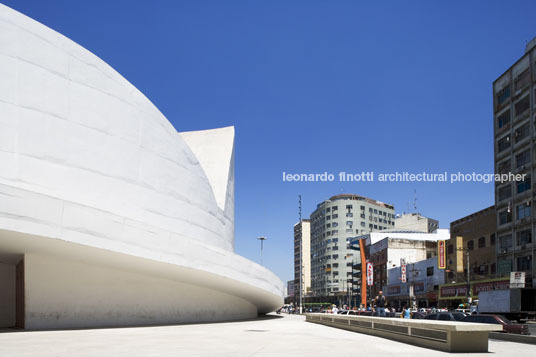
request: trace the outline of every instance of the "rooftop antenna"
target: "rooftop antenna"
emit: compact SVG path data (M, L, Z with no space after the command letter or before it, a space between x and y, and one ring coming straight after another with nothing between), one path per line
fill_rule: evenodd
M417 198L416 189L414 189L414 199L413 204L415 212L416 214L417 212Z

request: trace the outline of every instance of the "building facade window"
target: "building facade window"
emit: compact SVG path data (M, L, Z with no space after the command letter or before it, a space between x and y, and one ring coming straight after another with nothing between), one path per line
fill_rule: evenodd
M498 126L499 129L504 127L505 126L510 123L510 110L507 110L506 112L502 114L497 118Z
M498 164L497 171L500 174L507 174L511 169L511 165L510 160L508 160Z
M509 148L510 146L510 136L508 135L499 140L498 143L498 152L501 152Z
M522 181L518 181L516 184L517 190L517 194L522 193L530 189L531 185L531 178L532 177L528 176Z
M530 149L528 150L526 150L520 153L515 156L516 164L516 168L520 168L522 166L526 165L530 163Z
M516 92L523 88L525 86L530 83L530 71L528 67L524 72L523 72L516 78L514 82L515 86L515 90Z
M522 271L528 271L532 270L532 261L531 256L524 256L522 257L518 257L517 260L517 270Z
M509 234L499 237L499 244L500 248L504 248L503 249L512 247L512 235L510 234Z
M494 233L490 235L490 245L495 245L495 237L496 237Z
M509 99L511 93L510 85L508 85L497 93L496 95L498 104L501 105L507 100Z
M486 241L485 237L480 237L478 240L478 248L484 248L485 246L485 241Z
M530 108L530 95L528 95L515 104L515 113L516 117L522 114Z
M531 231L529 228L528 230L524 230L516 233L517 237L517 245L520 246L525 245L531 243Z
M504 210L504 211L499 212L499 223L500 225L508 223L510 223L512 219L511 214L508 210Z
M468 241L467 246L468 250L473 250L474 248L474 242L475 241L472 240Z
M524 218L532 216L531 215L531 206L526 204L521 204L516 207L517 220L520 220Z
M507 184L506 185L499 188L498 191L498 200L501 201L506 199L512 196L511 184Z
M515 130L514 136L515 138L515 142L517 143L530 136L530 128L529 123L527 123L523 125Z

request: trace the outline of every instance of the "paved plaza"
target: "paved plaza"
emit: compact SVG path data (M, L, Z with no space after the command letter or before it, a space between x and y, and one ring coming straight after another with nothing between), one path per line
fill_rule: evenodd
M50 331L26 331L4 330L0 333L0 356L168 356L344 356L368 355L373 356L442 356L448 353L422 348L385 339L305 322L303 316L271 315L266 318L239 322L123 328ZM536 350L536 346L503 341L490 340L489 349L495 356L531 356ZM489 356L489 354L474 353L470 356Z

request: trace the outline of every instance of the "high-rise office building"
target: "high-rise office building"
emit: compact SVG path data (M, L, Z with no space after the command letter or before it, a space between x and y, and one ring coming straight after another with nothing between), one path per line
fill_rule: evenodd
M310 256L311 258L310 249L310 221L306 219L302 219L302 221L295 224L294 227L294 289L295 301L299 301L300 287L299 289L300 279L300 273L302 274L302 295L305 296L311 293L311 263ZM301 244L301 260L302 268L300 272L300 246Z
M383 230L393 228L395 219L394 206L358 195L350 194L340 194L320 203L310 217L311 231L311 284L313 296L329 296L346 295L351 289L353 256L360 253L348 248L347 243L350 238L365 234L375 230Z
M513 182L495 183L495 203L497 214L497 274L508 274L512 271L526 272L527 284L535 286L535 249L533 236L535 231L535 222L532 205L536 191L532 184L535 168L536 156L534 144L536 135L535 127L536 119L535 111L536 49L536 38L526 45L525 54L493 83L494 141L494 154L495 172L501 174L507 173L526 174L524 181Z

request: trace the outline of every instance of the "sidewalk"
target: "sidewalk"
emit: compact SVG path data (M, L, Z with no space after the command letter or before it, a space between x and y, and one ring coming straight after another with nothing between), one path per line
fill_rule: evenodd
M23 332L0 332L0 356L172 356L312 356L316 357L340 355L403 356L445 356L447 353L422 348L385 339L305 322L304 317L295 315L273 315L268 318L248 321L221 323L105 329ZM489 340L489 350L497 356L528 356L534 354L535 346L503 341ZM473 356L489 356L489 354L469 354Z

